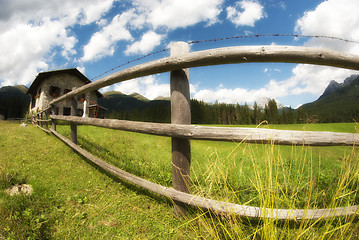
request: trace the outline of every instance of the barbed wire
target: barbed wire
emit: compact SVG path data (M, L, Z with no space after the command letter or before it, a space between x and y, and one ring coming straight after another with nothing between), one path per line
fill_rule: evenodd
M195 44L209 42L214 42L233 39L257 38L264 37L286 37L307 38L318 38L336 40L343 41L349 43L358 43L359 45L359 41L351 40L346 39L338 37L321 35L313 35L291 34L254 34L252 35L238 35L229 37L217 38L213 39L197 40L189 41L186 43L191 44ZM93 80L103 76L106 74L131 63L136 62L153 55L168 51L171 48L165 48L160 50L152 52L137 58L131 60L114 67L90 79L91 80Z
M330 36L320 35L312 35L292 34L254 34L252 35L240 35L228 37L212 39L190 41L186 43L191 44L208 42L212 42L226 40L235 39L246 38L250 38L269 37L288 37L307 38L322 38L327 39L345 41L343 42L359 43L359 41L345 39L343 38Z
M164 52L169 50L169 48L164 48L166 49L163 49L147 54L135 59L133 59L124 63L110 69L90 79L93 80L103 76L108 73L115 70L116 69L129 64L135 62L139 61L143 59L152 55L158 54L159 53Z

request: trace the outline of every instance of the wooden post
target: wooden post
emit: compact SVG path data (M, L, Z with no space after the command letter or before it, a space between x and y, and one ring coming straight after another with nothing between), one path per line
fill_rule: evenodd
M49 114L48 115L48 110L47 110L44 112L45 116L45 120L46 120L45 124L45 128L48 130L49 129L48 124L48 120L47 122L48 118Z
M179 70L171 71L170 83L171 93L171 124L182 124L191 125L190 97L189 80L189 69L181 69ZM190 171L191 153L190 142L188 139L172 138L172 180L174 189L187 193L190 193ZM189 47L187 43L183 42L177 42L171 45L171 57L180 56L189 52ZM183 216L187 216L187 206L180 202L175 201L174 211L176 215Z
M71 123L71 141L75 144L77 144L77 124L75 123ZM77 102L75 98L75 97L71 99L71 115L73 116L77 116Z
M56 131L56 120L54 119L52 119L52 129ZM53 104L51 108L52 115L55 115L56 113L56 108Z
M43 118L43 113L40 113L40 121L41 119L40 123L40 127L43 127L43 120L42 122Z

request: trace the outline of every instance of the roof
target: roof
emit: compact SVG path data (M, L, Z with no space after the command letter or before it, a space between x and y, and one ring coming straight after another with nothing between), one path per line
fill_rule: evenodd
M70 68L72 69L67 69L59 70L44 72L39 73L31 85L26 93L27 94L34 94L36 93L38 88L41 84L44 81L54 75L63 74L65 73L76 76L86 84L91 83L91 81L79 71L75 68ZM97 97L103 97L103 96L98 90L94 91L96 92Z

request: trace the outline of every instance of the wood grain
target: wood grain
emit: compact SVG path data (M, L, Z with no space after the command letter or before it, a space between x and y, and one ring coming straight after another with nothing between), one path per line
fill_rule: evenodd
M282 145L300 145L323 146L331 146L346 145L350 146L359 145L359 134L355 133L346 133L315 131L303 131L281 130L256 128L220 127L213 127L190 125L155 123L141 122L110 119L105 119L85 118L69 116L50 115L51 119L62 120L82 124L108 128L161 136L200 140L212 140L257 143L270 143Z

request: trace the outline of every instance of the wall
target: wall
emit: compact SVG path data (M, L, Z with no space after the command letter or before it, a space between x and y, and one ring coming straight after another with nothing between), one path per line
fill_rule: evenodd
M50 102L55 98L49 94L50 88L51 86L60 87L60 96L64 95L65 88L66 89L72 90L84 85L84 82L75 76L71 74L64 73L65 74L54 75L45 80L40 84L39 88L41 91L38 99L36 99L35 107L32 109L33 113L37 109L43 109L48 106L49 102ZM66 100L56 104L56 106L58 109L58 114L63 115L64 111L64 107L69 109L71 106L71 100ZM86 93L85 98L95 102L97 102L97 97L95 93ZM83 103L78 100L77 108L83 110ZM81 96L76 97L77 100L81 98Z

